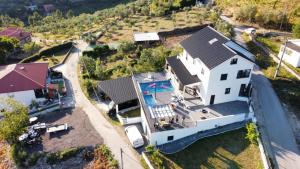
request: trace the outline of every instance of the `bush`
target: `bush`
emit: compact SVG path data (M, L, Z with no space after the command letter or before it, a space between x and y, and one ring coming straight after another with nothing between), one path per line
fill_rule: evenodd
M259 135L257 131L256 130L256 125L253 123L248 123L246 126L247 133L246 135L246 139L247 139L253 144L257 144L257 140Z
M34 153L30 155L28 159L28 165L30 166L34 166L39 159L39 158L43 156L43 154L41 153Z
M293 26L292 33L293 31L293 36L296 38L300 38L300 22L298 23L297 24Z
M11 156L18 167L19 166L25 166L24 162L27 160L28 156L28 154L20 144L13 144L11 147Z
M66 149L62 151L54 153L51 153L47 154L47 163L52 164L58 163L59 162L64 161L68 159L77 155L82 149L81 147L79 148L72 148Z
M236 19L240 20L241 21L247 21L252 22L256 19L255 18L257 12L257 8L256 5L244 5L246 6L242 6L238 11L236 14Z

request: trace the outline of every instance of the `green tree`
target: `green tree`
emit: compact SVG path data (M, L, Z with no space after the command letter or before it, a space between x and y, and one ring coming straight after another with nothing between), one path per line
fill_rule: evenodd
M224 34L225 36L230 37L230 38L234 36L234 33L233 26L226 22L220 19L216 22L215 27L215 29L220 32Z
M17 39L6 37L0 37L0 63L5 63L5 59L7 54L9 54L9 53L14 51L15 49L19 47L19 41Z
M87 70L87 72L92 78L94 75L94 74L96 67L95 60L93 58L83 55L85 56L80 57L80 63L83 67L86 72Z
M119 51L117 52L125 53L129 53L134 52L134 51L136 47L134 43L127 41L122 41L119 46L117 50Z
M293 26L292 33L293 31L293 36L296 38L300 38L300 22L299 22Z
M104 69L102 63L101 65L101 61L102 60L98 59L96 61L96 68L94 74L95 72L95 76L99 79L96 80L104 80L105 78Z
M72 10L68 10L66 14L66 18L70 19L70 18L74 17L74 12Z
M257 141L259 134L256 130L256 125L253 123L248 123L246 126L247 133L246 135L246 139L247 139L253 144L257 144Z
M0 136L3 140L4 139L10 143L16 143L18 139L18 135L19 136L25 131L29 121L28 113L28 109L22 104L12 99L7 99L5 100L1 100L2 104L7 106L4 107L7 107L3 113L3 118L0 122Z
M27 53L32 54L33 52L34 51L39 49L39 46L37 45L33 42L29 43L25 43L23 46L23 51L25 51Z
M247 5L242 6L238 11L236 14L236 18L239 20L244 21L254 22L257 11L257 9L256 5L251 5L247 4Z

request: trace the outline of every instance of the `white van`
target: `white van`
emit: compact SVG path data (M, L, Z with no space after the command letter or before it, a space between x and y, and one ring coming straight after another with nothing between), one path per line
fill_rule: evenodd
M137 128L136 126L132 125L125 128L125 133L126 133L128 137L130 142L134 148L137 148L143 146L144 144L143 138L141 134Z

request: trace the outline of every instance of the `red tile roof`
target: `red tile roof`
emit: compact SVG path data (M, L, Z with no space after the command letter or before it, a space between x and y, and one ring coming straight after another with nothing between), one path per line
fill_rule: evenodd
M20 28L10 27L5 29L1 31L0 32L0 36L5 36L18 39L20 41L21 41L31 36L31 33L29 32L27 32Z
M48 63L23 63L21 64L17 64L2 66L0 66L0 93L7 93L21 91L31 90L45 88L46 86L46 82L48 71Z

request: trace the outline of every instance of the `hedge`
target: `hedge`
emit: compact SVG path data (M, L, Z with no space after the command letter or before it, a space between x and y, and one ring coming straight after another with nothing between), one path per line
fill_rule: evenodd
M53 54L62 50L71 48L73 44L73 42L66 42L68 43L61 44L44 50L39 53L23 59L23 60L20 61L20 63L28 63L33 62L40 59L43 56L51 56Z

